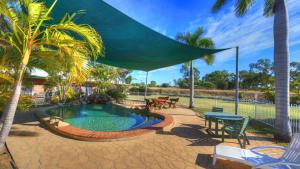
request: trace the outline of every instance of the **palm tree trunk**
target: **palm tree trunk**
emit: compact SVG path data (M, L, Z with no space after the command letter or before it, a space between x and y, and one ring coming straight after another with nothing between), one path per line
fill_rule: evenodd
M6 139L10 131L14 118L17 107L21 92L23 76L25 71L26 65L21 63L20 68L18 72L18 75L16 83L14 88L12 97L9 103L8 103L4 112L2 115L1 120L3 120L3 124L0 133L0 150L3 150Z
M289 77L290 79L289 70L289 62L290 62L289 58L288 25L288 14L286 5L285 0L276 0L275 3L274 29L274 59L275 81L275 88L276 92L275 96L276 110L275 133L275 138L281 140L286 141L290 141L291 137L291 128L289 118L289 102L290 104L289 95Z
M190 74L189 78L190 92L190 97L189 108L194 108L194 72L193 65L193 61L191 61L190 64Z

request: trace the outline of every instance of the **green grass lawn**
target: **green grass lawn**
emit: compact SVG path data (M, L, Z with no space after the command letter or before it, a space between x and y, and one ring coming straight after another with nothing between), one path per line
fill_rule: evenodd
M271 123L274 121L275 117L275 105L273 104L259 104L240 102L239 105L239 114L243 115L244 116L249 116L252 118L262 120ZM235 112L235 105L234 101L227 101L214 99L202 98L195 98L194 103L195 101L195 110L198 112L206 112L211 110L213 106L216 106L224 108L224 112L233 113ZM291 115L291 119L299 119L300 110L296 107L291 107L290 111ZM179 104L182 105L188 106L189 102L189 98L187 97L179 97ZM144 96L133 95L129 95L127 99L136 100L144 100ZM160 95L157 95L153 96L149 96L146 98L154 98L159 96Z
M244 103L239 103L239 114L245 116L249 116L253 119L258 119L264 122L270 123L274 122L275 116L275 108L273 104L264 104ZM203 98L195 98L195 107L193 110L198 113L200 117L203 117L203 113L211 110L213 106L223 107L225 112L234 113L235 105L234 101L228 101L211 99ZM247 131L253 133L267 135L271 137L273 136L273 128L265 124L258 121L251 121L249 127L248 125ZM290 111L292 119L300 118L299 113L300 115L300 109L296 107L291 107ZM189 97L179 97L179 104L181 105L188 106L189 102ZM129 95L128 98L130 100L138 100L143 101L145 96ZM156 98L160 95L156 95L154 96L149 96L146 98ZM285 146L288 144L286 143L282 143L278 142L276 143Z

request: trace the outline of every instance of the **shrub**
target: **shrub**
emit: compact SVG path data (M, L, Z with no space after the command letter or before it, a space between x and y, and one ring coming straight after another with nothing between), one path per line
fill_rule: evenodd
M27 111L31 108L33 104L32 97L30 96L20 96L20 99L18 105L18 109L19 111L23 111L23 112Z
M291 104L300 104L300 95L293 95L295 96L291 96L290 99Z
M32 98L31 96L22 96L21 94L18 104L17 108L19 112L20 111L24 112L29 110L32 106L33 105ZM2 93L0 96L0 112L3 112L7 103L10 101L11 93Z
M170 84L168 83L163 83L162 82L161 87L170 87Z
M76 93L75 89L73 88L69 88L65 95L66 95L66 102L71 102L76 100L79 99L79 93Z
M203 87L207 89L212 89L216 88L216 85L214 83L208 82L204 82L200 85Z
M267 90L269 91L265 91L264 94L265 99L272 102L275 102L275 92L273 91Z
M119 85L115 86L115 87L108 90L107 90L106 94L107 94L119 103L120 102L124 100L124 98L125 100L127 96L126 95L126 87L121 85Z
M244 93L243 92L239 92L239 99L243 99L244 97Z
M88 104L96 103L99 104L106 104L111 103L112 98L108 94L104 94L94 93L93 94L88 96L87 101Z
M131 92L144 92L145 90L145 86L135 86L129 89ZM109 90L110 90L110 89L109 88Z
M53 104L55 104L59 103L60 99L58 95L55 95L51 97L51 101L49 101Z

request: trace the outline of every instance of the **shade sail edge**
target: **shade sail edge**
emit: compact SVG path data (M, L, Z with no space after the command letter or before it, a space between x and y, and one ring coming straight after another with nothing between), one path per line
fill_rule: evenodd
M231 48L221 49L209 49L199 48L187 45L170 38L159 33L138 22L130 17L109 5L101 0L59 0L54 10L54 18L57 20L62 17L64 13L69 13L76 12L83 9L86 13L76 20L77 23L88 24L92 26L101 35L105 48L105 57L97 59L97 62L114 66L135 70L149 71L183 63L192 60L200 58L208 54L214 54ZM49 0L45 0L50 3L52 2Z

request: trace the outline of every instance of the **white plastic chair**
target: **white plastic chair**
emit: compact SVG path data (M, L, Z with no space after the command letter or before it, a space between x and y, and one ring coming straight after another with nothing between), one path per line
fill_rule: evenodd
M293 136L291 143L287 146L289 147L273 146L267 146L255 147L249 150L227 146L215 146L214 154L213 159L213 165L215 165L217 158L222 158L243 163L250 166L254 169L255 168L273 168L296 169L300 169L300 133L298 133ZM279 158L272 157L265 154L260 153L256 150L262 150L264 149L281 149L285 150L284 154Z

